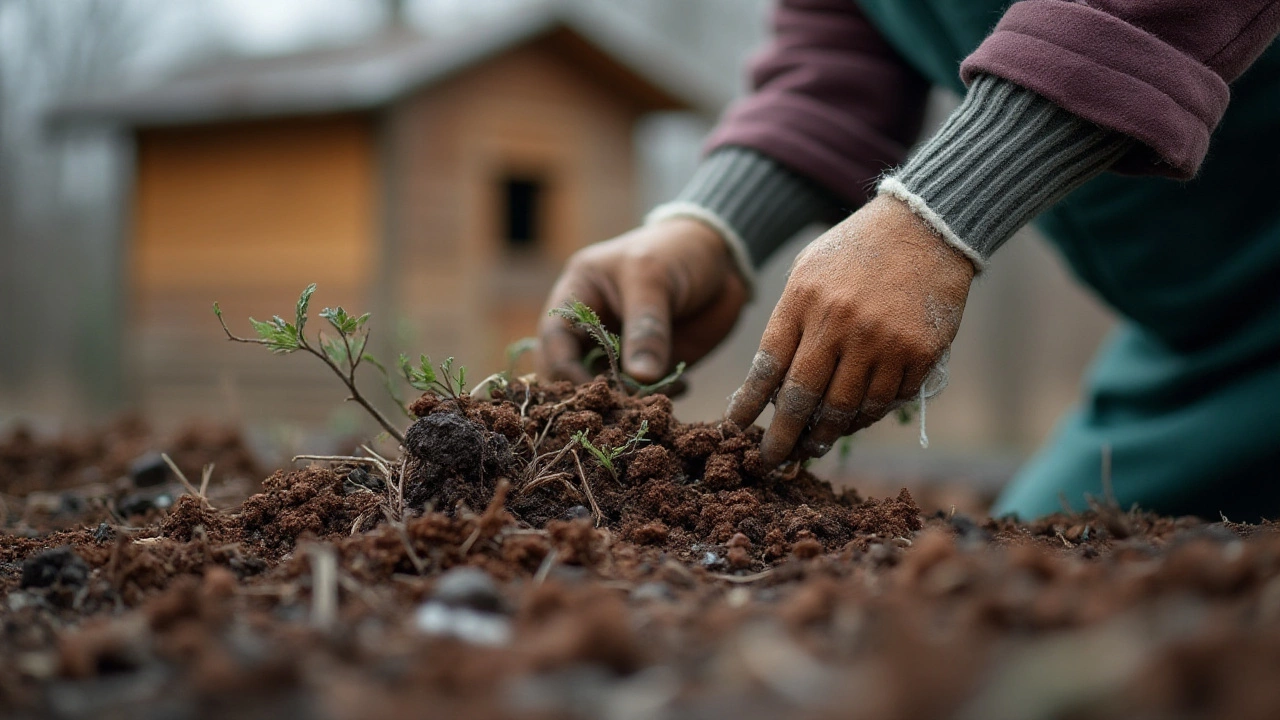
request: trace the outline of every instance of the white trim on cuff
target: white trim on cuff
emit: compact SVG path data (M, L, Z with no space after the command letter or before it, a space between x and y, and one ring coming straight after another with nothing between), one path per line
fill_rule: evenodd
M658 205L646 215L643 224L647 226L672 218L689 218L705 224L717 233L725 243L737 269L747 287L749 297L753 297L756 284L756 275L745 243L740 235L720 216L704 206L689 201L675 201Z
M897 179L892 177L885 177L880 180L877 189L878 193L893 197L905 203L914 214L923 220L947 243L969 259L978 273L985 271L987 262L985 258L961 239L950 227L942 216L935 212L922 197L913 192Z

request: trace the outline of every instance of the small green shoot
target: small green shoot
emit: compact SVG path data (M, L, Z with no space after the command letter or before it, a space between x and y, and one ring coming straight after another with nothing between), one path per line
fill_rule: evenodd
M854 436L850 435L844 437L837 441L838 466L842 471L846 470L849 462L852 456L854 445Z
M406 355L400 354L398 363L403 376L412 387L423 392L430 392L457 400L466 392L466 367L458 365L455 372L455 360L452 356L438 365L440 371L438 375L432 364L430 357L424 354L420 355L419 363L415 366Z
M620 366L621 346L620 337L606 329L597 313L581 301L571 300L561 307L552 309L549 314L566 320L585 332L596 342L597 346L586 353L582 361L589 372L601 356L607 359L612 381L619 390L638 397L653 394L675 383L684 373L686 365L682 360L672 373L653 384L644 384L624 373Z
M912 423L915 418L915 414L918 409L918 403L909 403L900 407L896 411L896 417L900 425L907 425Z
M622 456L637 449L640 443L646 441L645 437L648 431L648 421L642 421L639 431L621 446L615 447L604 445L597 446L590 441L586 431L579 431L571 437L571 443L575 442L580 445L592 455L608 472L615 481L619 481L615 461Z
M580 300L570 300L562 307L551 309L550 314L568 321L589 335L598 345L604 353L609 363L610 373L616 387L621 390L625 389L620 365L621 345L621 338L607 329L596 312Z
M320 313L337 333L337 337L328 337L318 331L313 342L304 332L307 323L310 300L317 286L313 282L303 290L296 303L294 323L275 315L270 321L249 320L258 337L246 338L235 335L229 330L218 302L213 302L213 311L229 341L263 345L273 353L286 354L301 351L309 353L323 361L342 381L350 393L349 400L356 402L370 414L386 432L400 442L404 440L403 433L390 422L356 387L355 373L363 361L380 369L386 377L385 368L365 351L370 335L364 327L369 317L369 313L356 317L351 316L342 308L325 308Z
M506 376L508 380L515 377L516 369L519 362L523 356L536 350L538 341L536 337L524 337L508 345L505 351L507 363Z
M632 394L638 397L645 397L661 390L677 382L682 376L686 368L686 362L680 361L672 373L652 384L646 385L640 383L628 375L623 375L624 380L632 391Z

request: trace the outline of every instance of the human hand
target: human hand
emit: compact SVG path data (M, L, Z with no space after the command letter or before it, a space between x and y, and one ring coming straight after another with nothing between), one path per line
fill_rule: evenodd
M676 217L630 231L614 239L588 246L573 255L549 296L545 310L549 311L575 299L591 307L614 330L621 326L623 371L642 383L655 383L673 369L678 361L693 362L703 357L729 334L748 298L747 286L719 234L699 221ZM587 382L592 376L582 364L585 337L562 318L545 314L539 326L538 374L546 378Z
M975 269L969 260L939 237L901 201L882 195L811 243L795 260L783 293L769 321L744 385L731 397L727 416L742 428L751 425L772 399L776 413L761 443L761 458L768 468L780 464L797 450L808 456L824 455L838 438L872 424L896 406L916 398L927 375L947 351L957 332Z

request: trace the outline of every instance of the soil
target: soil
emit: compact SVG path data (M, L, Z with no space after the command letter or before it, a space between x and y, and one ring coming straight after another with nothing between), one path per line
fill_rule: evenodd
M513 386L493 400L420 398L401 458L334 461L276 471L255 487L218 474L203 499L140 460L156 449L120 423L94 439L43 441L19 431L0 443L0 485L6 503L0 546L0 714L12 717L513 717L698 718L702 717L983 718L1280 718L1280 688L1270 678L1280 654L1280 537L1273 526L1167 518L1097 502L1093 511L1023 523L943 511L924 513L906 490L877 500L834 488L795 464L766 473L759 460L760 429L678 422L666 397L624 398L599 381L586 385ZM235 433L203 429L184 446L189 479L208 461L253 469ZM607 464L573 436L581 431L596 449L630 448ZM120 504L141 492L154 501L128 516Z

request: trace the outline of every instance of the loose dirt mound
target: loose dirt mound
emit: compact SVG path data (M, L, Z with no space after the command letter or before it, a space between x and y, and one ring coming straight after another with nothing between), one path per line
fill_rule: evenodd
M149 716L324 717L721 717L988 718L1277 717L1280 699L1268 669L1280 656L1280 537L1271 528L1164 518L1110 508L1023 524L941 513L923 518L908 493L878 501L835 490L798 467L765 474L758 458L759 429L678 423L665 397L624 398L600 384L511 388L495 401L420 399L401 460L362 459L275 473L233 509L160 485L178 500L123 524L81 508L80 525L52 532L29 526L26 503L51 491L13 492L0 552L0 705L11 715L100 718ZM596 449L627 448L607 465L573 436L581 431Z

